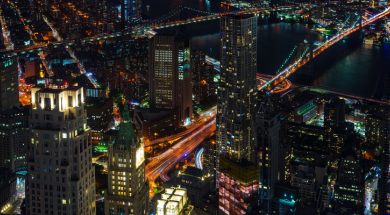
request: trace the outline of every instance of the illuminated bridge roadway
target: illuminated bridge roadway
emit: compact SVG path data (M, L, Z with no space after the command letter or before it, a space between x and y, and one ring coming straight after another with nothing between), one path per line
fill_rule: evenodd
M296 71L299 68L309 62L309 57L310 53L304 55L292 64L290 65L279 73L267 83L260 87L259 90L265 89L270 90L276 86L279 83L283 81L290 75ZM323 51L346 36L358 30L359 28L359 24L353 24L352 26L340 32L313 50L313 58L319 55ZM390 7L388 7L383 11L375 15L364 21L363 20L362 27L363 27L389 14L390 14Z
M135 28L130 31L124 32L120 32L101 34L81 39L79 40L82 42L90 42L121 36L127 35L142 34L150 32L155 29L160 29L182 25L217 19L224 15L229 14L228 12L224 13L220 13L182 20L178 21L166 22L157 24L153 24L149 27L145 27ZM70 46L75 44L76 40L63 40L57 42L34 45L24 48L15 50L11 50L1 53L4 55L17 55L18 53L25 54L36 50L40 51L46 49L49 44L53 44L54 46L61 45L66 45ZM236 12L230 14L256 14L271 11L287 10L290 9L306 7L310 7L310 4L300 4L302 5L282 6L273 8L265 9L262 8L258 9L253 9ZM201 10L197 12L202 12Z

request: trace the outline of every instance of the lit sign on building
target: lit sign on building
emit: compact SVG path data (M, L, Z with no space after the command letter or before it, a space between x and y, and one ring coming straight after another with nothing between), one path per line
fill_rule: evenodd
M141 143L139 148L137 149L136 154L136 168L137 168L143 163L144 159L144 145L145 144Z

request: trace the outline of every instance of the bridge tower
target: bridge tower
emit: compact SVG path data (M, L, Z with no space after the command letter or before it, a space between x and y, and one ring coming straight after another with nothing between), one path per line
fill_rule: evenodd
M297 58L308 52L305 52L308 47L310 49L308 50L309 56L309 61L307 64L297 71L297 75L298 74L305 76L310 76L314 75L313 69L313 65L314 53L313 54L314 47L313 43L308 43L300 42L299 44L298 42L297 53Z
M187 20L187 8L182 6L181 4L179 9L180 11L180 20ZM181 26L180 24L180 33L186 33L187 31L187 26L186 24L182 24Z

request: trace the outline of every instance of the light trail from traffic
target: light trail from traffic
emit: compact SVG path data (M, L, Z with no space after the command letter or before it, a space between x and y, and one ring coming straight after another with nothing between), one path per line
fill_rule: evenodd
M242 11L229 13L230 12L221 13L217 13L213 15L197 17L184 20L156 24L154 25L137 28L135 28L130 31L123 32L125 31L110 33L106 33L98 34L93 36L80 39L81 42L93 42L91 41L106 39L119 36L123 36L133 34L143 35L144 36L155 29L159 29L177 26L181 25L194 23L203 21L207 21L215 19L218 19L224 15L233 14L239 15L248 14L256 14L271 11L285 10L297 8L308 7L312 4L299 4L301 5L282 6L271 8L266 9L262 8L257 9L243 10ZM58 40L59 36L58 33L47 20L44 16L44 20L49 26L52 30L54 35L58 41L53 43L46 43L28 47L21 49L15 50L11 50L1 53L4 55L15 55L20 52L23 54L27 52L31 52L35 50L41 50L50 44L57 45L65 44L66 45L73 45L77 41L72 39L66 40Z
M216 127L215 119L215 115L211 117L206 121L207 123L199 125L197 130L190 135L181 139L181 140L168 150L165 152L153 158L151 162L147 164L145 168L146 176L152 183L160 176L162 180L169 180L167 173L174 165L189 154L199 146L203 141L205 139L212 135L215 131ZM154 194L152 187L151 187L150 194L151 198Z
M195 154L195 163L197 168L203 170L202 157L204 150L204 148L202 148L198 150Z
M11 1L11 5L13 9L17 12L19 17L28 33L29 33L30 37L33 41L34 45L38 45L34 39L34 35L30 28L29 27L25 22L25 20L21 15L21 13L17 6L12 2ZM42 52L44 51L39 51L38 54L42 63L44 66L46 70L46 71L51 78L54 74L50 68L49 64L48 63L45 57L47 56Z
M87 77L94 86L96 88L100 87L99 86L95 79L90 75L87 74L85 69L81 62L79 60L75 55L73 50L67 44L66 47L65 47L69 54L77 64L81 74L86 75ZM59 42L63 41L63 40L60 36L57 31L47 19L45 16L44 19L45 23L49 26L52 31L53 35Z

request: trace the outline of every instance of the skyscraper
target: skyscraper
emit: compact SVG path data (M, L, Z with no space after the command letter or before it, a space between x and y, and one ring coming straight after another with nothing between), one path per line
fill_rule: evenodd
M31 89L32 117L30 118L31 142L27 144L27 156L26 201L27 215L52 214L76 214L91 215L96 213L95 206L95 171L92 165L92 146L90 138L90 129L87 125L87 114L84 108L84 97L83 88L74 86L67 88L59 86L52 88L43 88L35 87Z
M281 114L270 109L271 100L268 100L268 105L267 109L260 105L258 113L256 117L256 122L257 130L255 133L257 142L256 151L257 152L255 157L260 169L259 174L259 202L262 207L262 213L266 214L271 213L271 203L274 197L275 187L276 183L278 180L278 168L280 140L279 141L281 126L281 122L280 120Z
M186 124L192 118L192 79L190 65L191 40L185 36L181 35L176 36L175 32L169 32L156 35L151 39L149 41L149 102L151 109L180 109L180 120L181 124Z
M206 63L205 52L198 50L193 50L191 54L191 58L192 80L193 94L196 101L200 101L206 99L210 99L215 96L214 72L214 66L209 65Z
M326 131L325 135L325 139L328 143L330 140L330 134L332 130L332 129L336 128L339 123L345 121L345 100L336 98L332 98L329 102L325 104L324 109L324 126Z
M254 160L251 156L251 152L253 148L253 135L251 129L252 121L255 113L257 98L256 78L257 64L257 17L253 15L228 15L222 17L220 22L221 36L221 56L220 81L218 89L217 121L217 157L224 154L237 161L244 158L253 162ZM219 169L217 161L217 175Z
M142 18L142 0L121 0L121 15L122 23L123 23L127 26L135 26L139 24Z
M10 109L0 112L0 133L3 133L3 138L0 139L0 162L1 160L0 167L9 168L13 172L22 171L26 171L26 147L28 143L29 127L29 110L26 106L21 108Z
M0 69L2 76L2 78L0 84L0 111L7 110L5 109L11 108L14 106L19 106L19 101L18 78L18 67L17 58L15 57L12 57L8 58L3 58L0 64Z
M144 147L143 137L137 138L129 115L128 106L125 105L123 113L123 121L121 122L119 131L115 141L108 143L108 150L109 157L108 166L108 192L105 193L105 215L115 214L142 215L149 213L149 182L145 180L145 170Z

